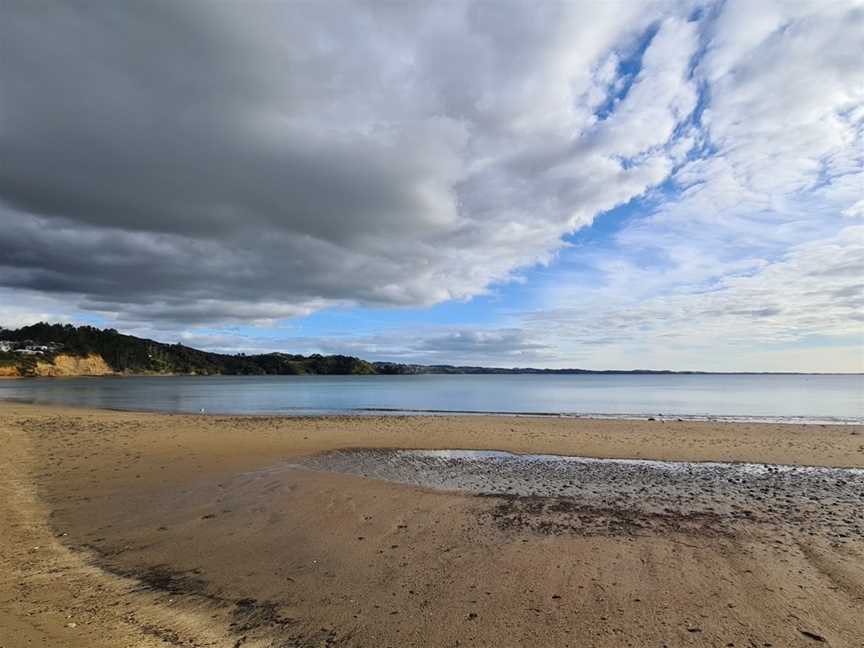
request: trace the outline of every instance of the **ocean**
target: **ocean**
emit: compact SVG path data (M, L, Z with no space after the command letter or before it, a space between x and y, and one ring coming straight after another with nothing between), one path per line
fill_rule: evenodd
M238 414L264 414L477 413L564 415L589 417L682 418L820 423L864 423L864 375L781 375L711 374L707 375L429 375L407 376L309 376L105 377L0 380L0 399L127 410Z

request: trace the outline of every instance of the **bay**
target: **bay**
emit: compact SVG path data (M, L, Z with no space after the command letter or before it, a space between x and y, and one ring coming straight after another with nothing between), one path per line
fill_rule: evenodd
M249 414L323 414L389 412L517 413L584 416L717 418L735 420L775 420L793 422L839 422L864 423L864 375L773 375L723 374L693 375L427 375L405 376L211 376L44 378L0 380L0 399L128 410Z

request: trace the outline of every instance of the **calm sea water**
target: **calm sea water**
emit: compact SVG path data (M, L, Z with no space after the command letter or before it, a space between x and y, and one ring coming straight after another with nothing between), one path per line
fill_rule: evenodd
M615 416L711 417L724 418L864 422L864 375L821 375L817 376L763 375L429 375L425 376L261 376L88 378L0 380L0 399L120 409L174 412L311 414L388 411L527 413Z

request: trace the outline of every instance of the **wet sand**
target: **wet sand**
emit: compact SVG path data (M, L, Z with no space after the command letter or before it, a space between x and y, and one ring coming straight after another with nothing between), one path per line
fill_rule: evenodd
M864 431L860 427L495 417L411 417L299 418L175 416L0 404L0 494L5 502L0 519L0 646L520 646L864 646L864 551L860 471L701 465L689 462L739 463L864 468ZM453 448L685 463L541 461L511 455L488 458L401 453L400 448L436 450Z
M617 531L630 534L699 528L717 535L733 535L739 521L770 528L773 537L820 536L840 545L864 537L864 469L707 462L662 462L646 460L590 459L553 455L524 455L493 451L459 450L376 450L331 450L285 466L289 471L298 467L363 476L440 490L503 498L492 514L500 527L525 526L542 533L557 534L571 531L586 535L610 535Z

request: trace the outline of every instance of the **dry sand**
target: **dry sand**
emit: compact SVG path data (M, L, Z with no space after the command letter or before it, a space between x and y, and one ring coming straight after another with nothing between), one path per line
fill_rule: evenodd
M349 448L456 448L680 461L725 461L864 468L864 431L860 427L495 417L399 417L303 418L173 416L6 404L0 407L0 647L84 646L395 646L864 646L864 547L862 510L785 494L780 516L769 492L748 517L679 507L661 515L642 510L631 492L624 504L594 506L570 491L563 497L477 496L294 466L316 453Z

